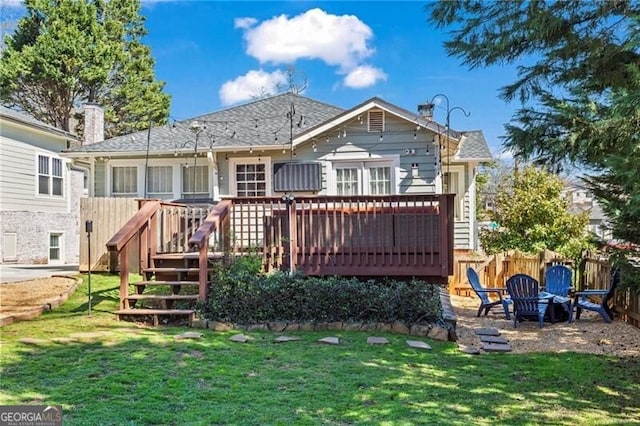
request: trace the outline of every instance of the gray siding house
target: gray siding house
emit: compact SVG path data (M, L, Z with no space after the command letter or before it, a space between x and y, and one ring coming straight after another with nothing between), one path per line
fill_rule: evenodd
M478 164L492 159L482 131L455 131L435 122L430 117L398 107L379 98L373 98L346 110L293 93L285 93L174 123L66 150L64 156L90 168L89 195L99 197L129 197L214 203L224 197L303 195L378 195L455 193L455 248L472 251L477 245L475 235L475 175Z
M39 121L30 116L4 107L0 107L0 262L26 264L77 264L79 259L79 198L84 195L84 172L71 164L71 160L62 157L59 152L80 144L76 136Z

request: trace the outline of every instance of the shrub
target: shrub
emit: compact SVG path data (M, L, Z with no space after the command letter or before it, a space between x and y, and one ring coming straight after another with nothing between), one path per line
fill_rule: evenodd
M326 322L348 321L357 322L388 322L401 321L410 326L415 323L437 321L441 316L441 310L438 286L419 280L412 280L408 282L389 280L359 280L355 278L290 276L281 272L265 275L254 270L250 261L234 262L226 268L217 268L213 275L208 301L200 307L201 314L205 319L242 324L262 323L271 321Z

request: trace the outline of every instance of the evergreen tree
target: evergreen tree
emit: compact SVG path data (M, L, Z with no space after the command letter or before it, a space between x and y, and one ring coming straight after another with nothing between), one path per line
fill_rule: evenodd
M163 123L167 121L170 99L163 91L164 83L155 80L153 68L155 64L148 48L140 40L145 35L144 18L139 14L140 0L25 0L27 13L18 23L16 31L5 39L6 47L0 60L0 98L5 105L17 107L40 120L70 132L73 112L87 102L101 104L105 109L105 136L109 137L145 128L152 123Z
M518 98L522 105L506 128L505 146L513 151L519 159L528 160L556 171L568 167L577 167L587 173L587 180L614 226L614 237L640 244L640 232L636 229L640 220L640 185L635 184L640 176L640 60L640 2L620 0L568 1L548 1L534 0L494 2L474 1L443 1L428 5L430 21L440 27L451 27L450 38L444 45L450 54L458 57L471 68L506 64L518 64L518 79L504 86L500 95L508 101Z

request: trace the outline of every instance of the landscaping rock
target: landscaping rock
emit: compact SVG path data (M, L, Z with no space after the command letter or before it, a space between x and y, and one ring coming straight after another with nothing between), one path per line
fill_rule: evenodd
M233 324L221 322L213 321L209 322L208 323L208 328L214 331L219 331L221 332L233 330L235 328Z
M371 345L385 345L389 343L389 341L387 338L383 337L374 337L372 336L367 338L367 343Z
M342 330L343 326L343 323L341 322L330 322L332 323L328 323L328 330Z
M299 331L299 324L297 323L289 323L285 328L283 331Z
M231 336L229 340L233 342L241 343L245 343L249 341L250 339L251 338L242 334L236 334L238 335Z
M357 331L361 330L363 324L360 322L355 322L351 323L344 323L343 328L346 331Z
M430 345L425 342L413 340L406 340L406 342L408 346L413 348L420 349L428 350L432 349Z
M193 328L197 328L204 329L208 328L208 324L207 320L203 319L194 319L193 321L192 319L191 326Z
M431 328L431 326L430 325L422 324L413 324L410 330L410 334L414 336L427 336Z
M387 323L378 323L376 327L376 331L385 332L391 332L392 326L391 328L391 324Z
M401 334L410 334L410 330L403 322L397 321L392 324L391 332Z
M267 324L250 324L252 325L248 325L246 328L247 331L267 331L268 329Z
M195 332L186 332L175 336L176 341L177 340L194 339L201 339L203 335L201 334L203 333Z
M446 328L439 326L434 326L429 332L427 336L428 337L435 340L444 341L448 341L449 335L449 330Z
M287 326L287 322L285 322L277 321L268 323L268 327L270 331L275 332L279 332L277 333L284 331Z
M313 331L315 330L315 326L313 323L309 322L304 322L306 323L301 323L299 326L299 330L302 331Z
M339 343L339 338L337 337L324 337L326 338L319 339L318 342L321 343L325 344L338 345Z
M377 330L377 324L375 323L365 323L361 325L360 331L372 332Z

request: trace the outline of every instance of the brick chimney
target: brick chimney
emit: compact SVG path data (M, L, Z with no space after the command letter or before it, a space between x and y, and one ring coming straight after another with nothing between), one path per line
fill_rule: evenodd
M84 111L85 118L84 129L84 145L88 145L105 140L104 139L104 111L101 106L94 104L84 104Z

